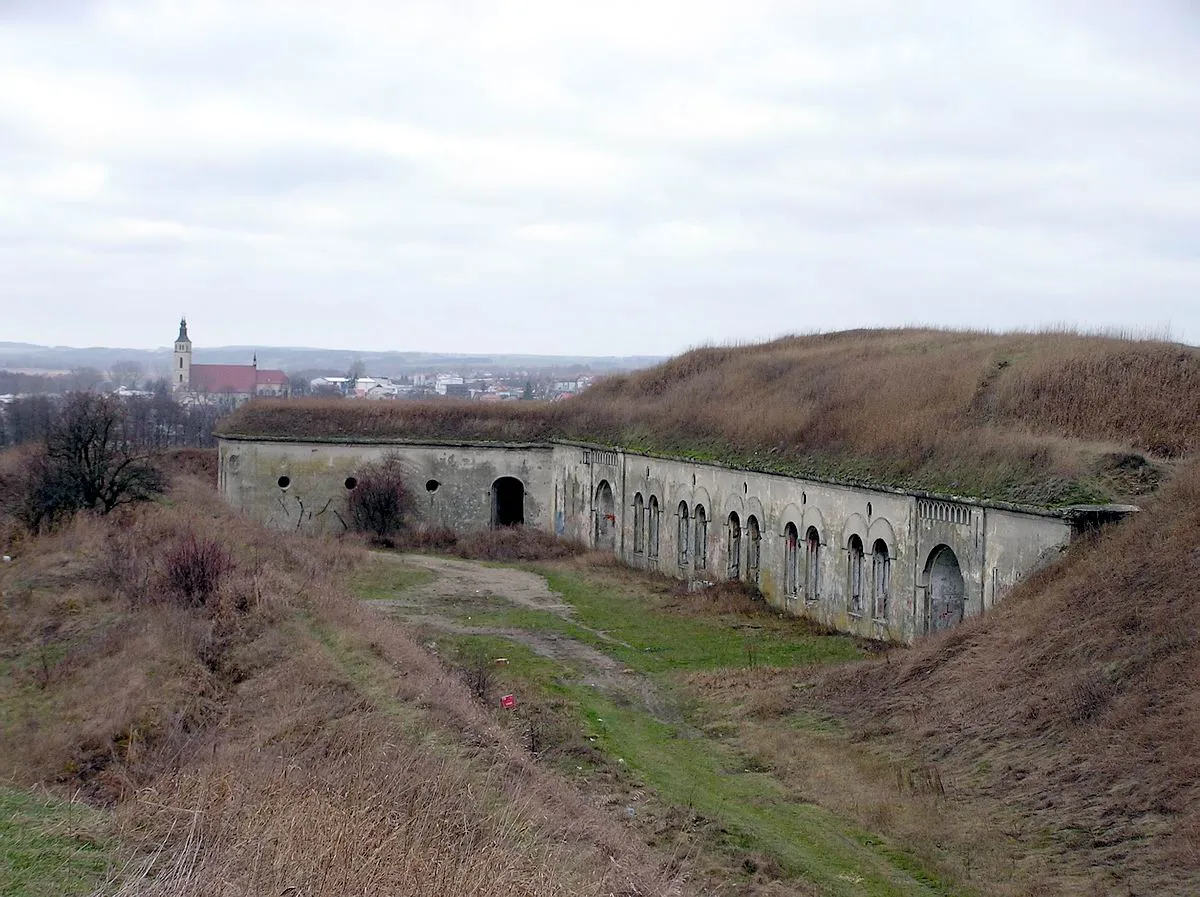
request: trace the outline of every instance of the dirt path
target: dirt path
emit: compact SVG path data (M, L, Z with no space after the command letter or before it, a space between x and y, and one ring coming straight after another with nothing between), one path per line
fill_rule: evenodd
M616 702L636 705L662 721L678 724L683 721L678 709L643 676L589 644L555 631L533 631L510 627L471 624L469 615L501 611L513 607L549 612L606 641L629 647L606 633L583 625L573 617L573 608L562 600L562 596L550 589L544 577L518 569L490 566L476 562L425 555L400 555L380 553L376 556L435 574L432 580L407 588L393 598L374 602L386 611L427 632L460 635L485 635L509 639L560 665L569 680L597 689Z

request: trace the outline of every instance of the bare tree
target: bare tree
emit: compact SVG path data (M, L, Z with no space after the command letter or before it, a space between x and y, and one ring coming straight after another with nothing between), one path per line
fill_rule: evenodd
M80 366L72 369L68 377L71 389L77 391L88 391L93 389L105 380L103 373L97 368L89 366Z
M31 462L23 517L30 528L37 529L83 509L107 513L121 505L146 500L163 491L166 483L163 474L148 456L135 450L129 438L125 405L115 398L80 392L69 395L58 419L50 429L43 451Z
M402 461L397 455L389 455L364 468L354 483L349 498L350 515L355 530L371 534L374 540L382 544L387 544L393 536L409 522L414 506L412 494L403 478Z
M143 367L139 361L126 359L113 362L109 370L109 380L115 385L132 389L136 388L143 378Z

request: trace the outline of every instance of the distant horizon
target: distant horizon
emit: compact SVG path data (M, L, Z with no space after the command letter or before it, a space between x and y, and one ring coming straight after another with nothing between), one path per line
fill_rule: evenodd
M420 349L341 347L306 344L236 343L211 344L192 339L194 351L275 350L279 351L322 352L376 355L390 354L423 356L482 357L502 356L540 358L643 359L665 360L699 348L759 345L782 339L829 335L860 330L876 331L927 330L950 333L1027 334L1069 333L1089 337L1171 343L1200 349L1200 339L1193 341L1173 331L1170 325L1087 325L1058 320L1029 326L997 327L945 326L923 322L910 322L902 324L784 332L751 340L734 338L727 341L711 340L687 346L674 352L592 354L562 351L554 352L532 352L512 350ZM0 340L0 347L78 351L124 351L146 353L171 353L174 343L145 347L128 345L41 343L18 340ZM193 323L189 320L189 335L195 330Z

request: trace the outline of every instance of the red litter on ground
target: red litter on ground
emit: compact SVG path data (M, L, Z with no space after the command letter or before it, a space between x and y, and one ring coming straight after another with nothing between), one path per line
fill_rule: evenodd
M516 700L514 694L509 694L501 697L500 702L501 707L505 709L513 709L516 705Z

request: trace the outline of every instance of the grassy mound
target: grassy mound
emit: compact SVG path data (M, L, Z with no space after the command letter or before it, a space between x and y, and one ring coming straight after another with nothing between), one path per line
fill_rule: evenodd
M1200 444L1200 350L1176 344L1071 334L997 334L918 330L888 330L791 337L759 345L696 349L649 370L607 379L567 402L482 404L463 401L376 403L327 401L252 403L222 422L221 433L234 435L342 439L432 438L516 442L576 439L775 472L1050 505L1132 498L1154 488L1161 474L1155 462L1192 454Z
M1193 618L1200 567L1200 462L1190 462L1145 510L1094 541L1075 546L1066 560L1024 584L993 614L918 645L899 660L844 669L830 675L809 699L811 706L835 711L864 733L890 732L921 749L926 762L938 765L942 778L1019 807L1031 830L1038 831L1080 875L1100 882L1102 893L1194 894L1200 877L1200 633Z

